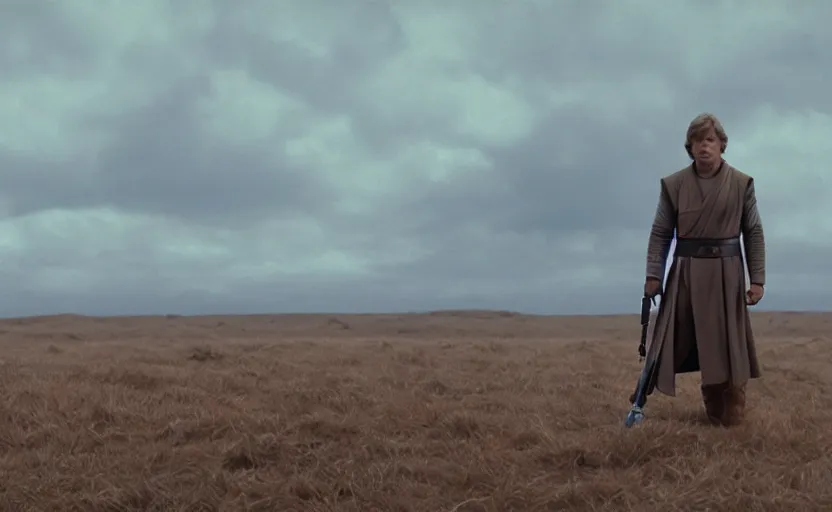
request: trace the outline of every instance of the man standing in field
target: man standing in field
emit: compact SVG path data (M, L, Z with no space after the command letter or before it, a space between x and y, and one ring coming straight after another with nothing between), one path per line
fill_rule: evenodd
M648 396L655 389L669 396L675 396L675 374L701 371L701 391L707 416L714 425L734 426L742 421L746 402L745 389L748 380L761 375L747 306L756 304L763 298L765 281L765 244L762 224L758 211L753 178L732 167L723 158L728 139L722 124L713 114L698 115L688 126L685 148L692 161L691 165L660 180L660 197L648 242L645 295L649 297L662 296L648 357L658 356L656 369L647 386ZM666 263L674 231L676 236L675 254L662 292ZM750 282L747 292L740 238L742 234Z

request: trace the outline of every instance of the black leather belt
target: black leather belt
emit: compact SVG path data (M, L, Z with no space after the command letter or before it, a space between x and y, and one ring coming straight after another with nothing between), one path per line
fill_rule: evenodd
M738 256L742 256L741 246L739 237L725 239L677 239L674 256L681 257L704 258L724 258Z

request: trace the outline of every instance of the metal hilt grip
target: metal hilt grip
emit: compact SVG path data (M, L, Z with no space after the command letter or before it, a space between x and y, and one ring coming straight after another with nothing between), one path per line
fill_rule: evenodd
M645 296L642 300L641 319L641 325L643 326L649 323L650 312L651 308L651 299Z
M646 349L647 327L649 322L651 305L652 299L646 295L642 300L641 321L642 328L641 337L638 350L640 360L643 360L646 356Z

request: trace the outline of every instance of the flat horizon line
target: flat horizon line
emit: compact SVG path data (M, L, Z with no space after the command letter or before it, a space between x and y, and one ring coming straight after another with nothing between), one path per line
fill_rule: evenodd
M163 317L171 319L176 318L236 317L296 317L300 316L311 317L317 316L360 317L373 316L377 317L394 316L460 316L483 315L500 318L523 317L558 318L578 317L587 318L631 317L638 316L639 312L617 313L530 313L512 310L475 308L467 309L456 308L431 310L390 312L344 312L332 311L310 312L272 312L232 313L214 312L194 314L166 313L122 314L87 314L71 312L53 313L12 316L0 316L0 321L27 320L69 317L96 319L118 319ZM777 309L751 309L751 316L763 314L771 315L782 314L821 315L832 313L832 310L799 310ZM653 311L658 311L654 306Z

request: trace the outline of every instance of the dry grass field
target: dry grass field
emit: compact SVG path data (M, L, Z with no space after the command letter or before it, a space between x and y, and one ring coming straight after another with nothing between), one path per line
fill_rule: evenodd
M750 384L748 423L731 430L704 423L696 375L679 376L681 391L675 399L655 394L648 404L648 422L629 431L621 427L640 368L636 352L640 330L638 317L538 317L496 312L442 312L424 315L163 317L107 318L60 316L0 321L0 508L5 511L234 511L586 511L832 511L832 314L757 313L754 319L765 377Z

